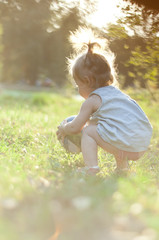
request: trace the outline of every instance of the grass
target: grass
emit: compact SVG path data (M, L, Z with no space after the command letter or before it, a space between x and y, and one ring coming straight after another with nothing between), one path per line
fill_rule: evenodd
M96 177L86 177L77 175L74 170L79 166L84 166L81 154L75 155L67 153L60 145L56 137L56 128L63 119L67 117L78 113L81 103L78 99L72 97L67 94L51 93L17 92L19 91L3 91L0 96L0 108L1 112L0 117L0 231L1 239L6 240L72 240L77 239L92 240L114 240L118 239L135 240L140 239L151 240L155 240L159 239L159 139L159 108L158 103L152 100L150 94L146 91L140 91L134 92L131 90L127 91L131 96L137 100L148 116L154 128L152 141L149 150L141 160L132 164L131 168L137 172L136 176L131 176L127 178L116 178L112 176L112 172L115 166L114 158L101 150L99 152L100 166L102 170L100 174Z

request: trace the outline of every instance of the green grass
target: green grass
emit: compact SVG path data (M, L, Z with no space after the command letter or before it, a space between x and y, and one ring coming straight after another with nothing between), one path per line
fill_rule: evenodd
M29 92L7 91L2 92L0 96L0 208L0 239L7 240L49 240L51 236L55 233L56 229L60 228L60 233L58 237L50 239L67 240L93 240L140 239L155 240L159 239L159 121L159 108L158 103L152 100L150 94L146 91L141 91L135 92L131 90L127 92L137 100L148 116L154 128L152 141L149 150L141 160L132 164L131 168L136 171L137 175L126 178L117 178L112 176L112 172L115 167L115 162L113 156L100 150L99 153L99 164L101 168L101 173L95 177L86 177L75 174L75 169L79 166L84 166L82 154L76 155L67 153L60 145L56 137L56 128L63 119L71 115L77 114L82 102L66 94L52 93L39 93Z

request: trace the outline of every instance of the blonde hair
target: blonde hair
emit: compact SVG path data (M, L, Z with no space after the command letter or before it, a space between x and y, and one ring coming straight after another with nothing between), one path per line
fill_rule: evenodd
M106 39L102 39L97 37L92 30L85 28L80 28L74 32L71 32L70 39L70 41L75 52L75 53L69 60L68 58L69 66L69 70L71 74L72 75L82 81L84 81L84 76L91 76L94 80L94 81L96 88L108 85L116 85L117 87L116 73L114 65L115 56L114 55L110 50L107 43Z

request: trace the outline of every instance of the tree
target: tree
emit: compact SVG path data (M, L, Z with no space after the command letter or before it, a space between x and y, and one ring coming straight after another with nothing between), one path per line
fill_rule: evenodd
M140 7L144 7L144 8L147 12L148 10L155 13L158 12L159 12L159 2L155 0L150 0L152 1L148 0L124 0L127 1L131 2L131 4L135 4L139 6Z
M158 33L159 35L159 13L157 14L146 12L144 8L139 9L135 7L134 11L132 11L129 5L125 10L127 11L127 15L124 19L120 19L119 22L122 26L127 26L133 33L133 38L138 38L142 39L142 46L136 42L136 47L132 50L129 60L125 64L126 68L130 68L134 71L128 71L134 81L138 81L142 87L146 87L147 84L159 86L159 75L157 67L159 63L159 50L158 46L159 40Z
M155 87L159 87L159 72L158 68L159 64L159 38L157 37L146 43L146 46L145 51L142 51L140 47L138 46L136 47L134 51L132 51L132 54L127 64L127 66L134 66L134 68L133 75L134 79L138 79L140 80L140 84L142 87L146 87L148 83L152 86Z
M64 0L13 0L8 0L4 1L0 0L0 19L3 29L3 34L2 38L3 50L2 54L3 60L2 80L13 82L23 79L31 84L35 84L40 74L41 75L48 76L52 78L60 84L64 81L66 76L63 73L66 67L64 65L65 58L69 51L67 43L66 44L69 31L74 29L79 24L83 24L85 16L90 13L94 5L92 0L86 1L88 0L83 1L83 9L79 0L73 1L69 4Z
M61 19L60 23L60 27L51 33L49 35L44 44L44 68L46 72L47 70L47 75L55 81L59 85L64 85L67 79L66 62L66 58L70 55L71 49L68 39L70 32L70 31L74 31L80 23L80 18L78 9L76 7L72 9Z
M134 67L136 67L132 64L128 64L129 61L132 55L132 52L135 51L137 45L138 46L143 50L145 49L145 43L143 38L139 36L133 35L135 36L130 36L127 32L124 26L120 24L110 24L105 30L106 34L104 34L104 38L105 36L109 41L109 45L112 52L114 52L115 56L116 56L115 63L116 66L119 74L119 82L123 88L125 88L129 86L134 86L137 81L138 83L139 79L140 78L135 79L134 77L135 75L135 71Z
M32 84L34 84L37 78L38 72L42 65L42 57L43 51L42 47L44 41L47 36L46 30L48 26L48 22L50 18L51 13L50 8L51 0L43 2L31 0L25 1L20 0L16 1L11 0L11 1L0 2L0 15L3 28L3 39L2 41L4 46L3 55L3 80L13 81L18 80L23 78L28 80Z

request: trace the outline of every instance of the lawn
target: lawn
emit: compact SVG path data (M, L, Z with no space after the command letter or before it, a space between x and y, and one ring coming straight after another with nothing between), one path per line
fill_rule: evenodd
M78 155L67 153L60 145L56 137L56 128L64 118L78 113L82 100L73 96L66 91L63 94L59 92L31 92L7 90L1 92L0 99L0 138L1 142L0 147L0 239L5 240L101 240L159 240L159 106L158 102L152 99L150 94L145 90L126 90L135 100L137 100L149 118L153 126L153 137L148 151L141 160L136 163L132 163L131 168L137 174L132 174L126 178L118 177L114 177L112 173L115 167L115 160L111 155L99 150L99 164L101 168L101 173L97 176L83 176L76 173L75 169L80 166L84 165L81 153ZM156 91L156 99L159 94Z

